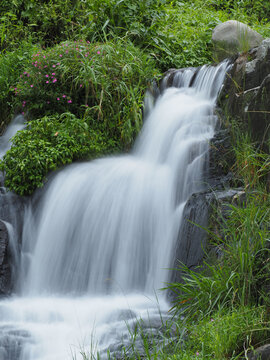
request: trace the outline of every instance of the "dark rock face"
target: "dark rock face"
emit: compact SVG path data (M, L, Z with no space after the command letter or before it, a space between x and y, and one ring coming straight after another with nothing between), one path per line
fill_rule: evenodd
M10 292L12 271L10 261L10 255L8 247L9 243L9 237L7 228L5 224L5 223L0 220L0 295L5 295L9 293Z
M218 103L228 117L236 119L241 122L252 131L253 138L257 141L264 141L265 137L269 136L270 114L270 39L265 39L258 48L253 49L248 53L239 55L234 64L230 70L225 82L219 98Z
M245 200L245 193L242 188L237 189L220 190L210 191L206 191L199 193L193 194L187 202L184 208L182 223L180 227L175 253L174 269L178 267L179 263L185 264L188 268L196 271L202 264L205 253L211 250L217 257L219 249L210 248L208 241L208 234L207 229L209 225L209 219L213 213L217 213L221 214L222 219L227 219L226 218L230 212L230 204L237 204L241 205ZM181 281L181 272L173 270L171 278L172 282ZM214 221L219 221L216 217Z
M6 191L4 188L0 188L0 296L5 296L10 294L14 286L19 258L20 244L22 231L24 211L27 201L27 199Z

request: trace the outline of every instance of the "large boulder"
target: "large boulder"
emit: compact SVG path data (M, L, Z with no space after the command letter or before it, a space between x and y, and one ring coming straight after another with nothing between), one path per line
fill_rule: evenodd
M214 46L215 51L215 55L219 61L235 53L241 52L246 52L252 48L260 45L263 39L263 38L260 34L253 30L247 25L235 20L229 20L215 27L212 34L212 39Z

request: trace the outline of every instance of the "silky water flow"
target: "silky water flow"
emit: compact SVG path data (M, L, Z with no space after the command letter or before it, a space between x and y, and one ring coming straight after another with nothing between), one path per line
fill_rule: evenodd
M228 64L223 63L215 67L206 67L179 71L174 77L172 87L167 88L167 78L161 83L162 93L155 101L148 96L148 117L130 155L109 157L85 163L74 164L57 173L43 191L38 206L28 208L25 214L17 294L0 302L0 360L49 360L82 359L81 351L90 356L98 350L106 359L106 349L119 346L128 336L128 329L137 320L142 319L151 323L166 315L169 308L164 292L159 290L169 278L169 269L173 263L176 244L184 206L191 194L205 188L202 175L206 168L209 140L213 137L216 120L213 110Z

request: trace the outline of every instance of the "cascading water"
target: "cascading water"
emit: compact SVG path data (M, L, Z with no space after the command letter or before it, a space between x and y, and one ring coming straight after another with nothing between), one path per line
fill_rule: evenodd
M1 136L0 141L0 158L2 158L6 152L6 151L10 149L11 145L11 138L15 135L17 131L24 129L26 126L25 120L23 116L21 115L17 115L11 122L5 132L3 136Z
M185 203L192 193L204 188L202 174L205 169L209 139L214 135L215 119L212 111L228 64L224 63L216 67L203 67L199 70L189 69L178 73L174 80L173 87L167 89L159 96L149 114L147 120L131 154L120 157L110 157L86 163L72 165L55 175L43 195L34 217L30 207L26 213L24 231L18 296L0 302L0 360L58 360L71 359L73 354L80 358L80 351L90 352L93 341L99 351L106 350L110 345L118 342L128 323L136 318L152 319L167 311L168 307L164 295L159 294L159 306L156 305L155 294L167 279L181 220L181 214ZM166 77L162 86L166 88Z

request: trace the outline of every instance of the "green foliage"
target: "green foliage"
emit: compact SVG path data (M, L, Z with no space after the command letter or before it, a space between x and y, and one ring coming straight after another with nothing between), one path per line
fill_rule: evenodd
M125 41L119 39L115 41L100 44L87 41L64 42L52 48L38 51L32 56L32 62L20 75L19 81L13 89L16 97L15 108L30 118L34 118L69 111L80 117L84 114L93 119L91 126L104 129L109 132L112 138L118 138L123 147L129 147L141 126L141 108L143 104L143 94L153 76L158 74L153 62L144 54L127 40Z
M20 75L25 67L29 66L31 63L31 54L37 47L29 43L23 42L18 48L15 52L7 52L4 54L0 54L0 69L1 67L0 76L0 106L1 110L0 115L0 131L2 131L3 127L8 124L11 119L11 113L14 106L14 92L12 89L17 82Z
M28 123L27 129L19 131L13 139L11 148L5 155L1 164L1 169L6 172L5 182L7 187L21 195L27 195L33 192L37 187L41 187L48 172L79 159L87 159L94 157L106 151L110 151L115 145L112 141L108 141L100 132L91 130L86 121L76 118L73 114L65 113L61 115L47 116L42 118Z
M234 166L234 170L237 176L241 178L246 190L259 189L257 188L266 187L267 179L268 174L270 170L270 155L266 152L259 146L251 141L251 138L246 131L245 135L240 134L239 131L235 131L234 134L236 143L234 149L236 157L236 162Z
M209 359L223 360L228 359L239 359L249 350L255 346L259 345L269 337L270 333L270 329L266 312L264 308L244 307L231 310L227 312L221 311L216 311L211 318L206 317L196 324L188 325L186 331L188 339L183 345L182 351L178 354L167 358L171 360L175 359L188 360L196 358L204 360Z
M175 292L177 296L174 306L175 313L182 313L191 318L197 317L210 316L216 309L258 304L265 301L266 298L264 293L268 283L267 280L270 269L270 255L269 240L270 232L268 226L270 219L269 205L270 199L259 194L248 197L245 207L232 206L229 218L222 225L222 238L212 233L216 246L222 248L223 255L220 260L215 260L214 265L209 262L205 262L204 267L201 272L194 272L190 270L185 266L180 266L180 270L183 274L183 283L177 283L169 284L168 288Z
M46 1L22 0L2 0L0 4L1 23L0 24L0 50L11 49L15 49L19 41L24 40L30 40L45 46L49 45L51 46L70 37L74 36L74 33L79 33L82 26L87 24L88 20L87 7L87 2L76 0L50 0Z

